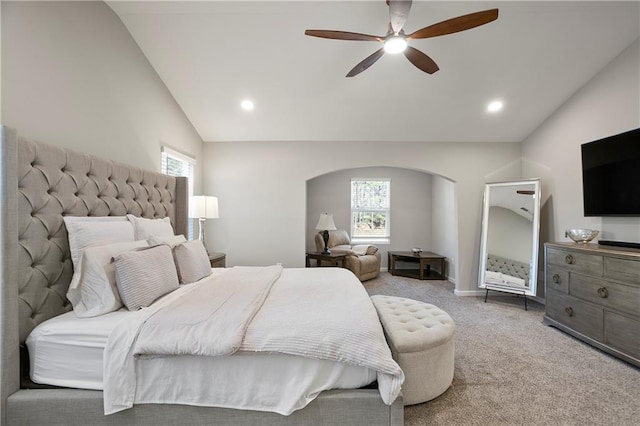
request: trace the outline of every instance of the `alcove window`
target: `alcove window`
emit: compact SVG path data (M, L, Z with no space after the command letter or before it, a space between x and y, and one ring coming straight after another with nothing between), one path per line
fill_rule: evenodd
M364 240L369 241L386 240L390 240L390 179L369 179L355 178L351 180L351 236L352 240Z

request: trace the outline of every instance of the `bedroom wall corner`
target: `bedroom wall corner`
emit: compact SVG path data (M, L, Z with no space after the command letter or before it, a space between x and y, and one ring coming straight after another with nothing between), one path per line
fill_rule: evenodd
M51 2L2 2L2 122L16 129L21 136L155 171L161 171L161 145L165 144L196 158L194 185L196 193L201 192L202 160L202 140L120 19L106 3L101 1Z
M548 119L523 141L523 177L540 177L542 185L540 243L551 241L569 241L564 236L564 229L580 227L599 229L602 239L640 242L640 218L636 217L585 217L583 213L580 145L607 136L640 127L640 38L633 42L561 106Z

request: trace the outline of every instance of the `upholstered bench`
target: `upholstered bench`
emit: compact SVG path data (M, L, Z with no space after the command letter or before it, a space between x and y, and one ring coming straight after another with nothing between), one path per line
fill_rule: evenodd
M378 295L370 297L377 311L394 358L405 374L405 381L402 387L404 405L410 405L428 401L444 393L452 383L454 370L454 322L447 313L433 305L406 298Z

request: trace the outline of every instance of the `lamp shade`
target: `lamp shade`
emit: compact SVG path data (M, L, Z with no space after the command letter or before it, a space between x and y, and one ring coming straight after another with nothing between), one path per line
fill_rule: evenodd
M190 200L189 217L196 218L202 218L211 219L219 217L218 205L218 201L217 197L201 195L202 196L192 196Z
M333 217L333 215L328 213L322 213L320 216L319 220L315 228L317 230L335 230L337 229L334 222Z

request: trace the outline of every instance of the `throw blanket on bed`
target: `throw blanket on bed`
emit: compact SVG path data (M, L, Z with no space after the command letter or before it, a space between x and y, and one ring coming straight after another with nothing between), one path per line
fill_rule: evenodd
M229 355L239 350L271 352L302 356L363 366L377 371L380 394L385 403L391 404L398 396L404 377L402 371L392 358L375 310L366 292L361 285L354 285L350 280L357 280L346 270L331 268L307 269L314 286L294 285L285 279L279 287L280 266L264 267L236 267L210 280L206 279L178 290L152 306L137 312L134 320L119 325L110 337L105 351L104 390L105 414L111 414L131 407L135 401L136 377L135 361L139 357L181 355L193 354L211 356ZM345 286L334 283L323 286L316 276L321 273Z

